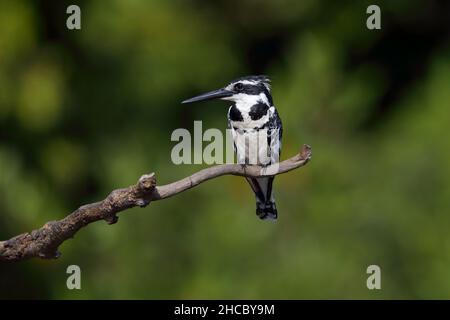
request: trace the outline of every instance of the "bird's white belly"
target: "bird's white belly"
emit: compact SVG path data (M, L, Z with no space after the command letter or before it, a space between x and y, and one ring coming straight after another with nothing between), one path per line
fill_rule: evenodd
M233 138L236 148L237 161L242 164L265 165L270 164L271 160L270 155L270 147L268 144L267 134L267 130L254 130L242 131L237 129Z
M232 128L233 137L238 163L242 164L261 165L266 165L278 162L279 160L279 153L281 146L279 133L279 130L273 128L270 130L263 127L269 123L270 111L258 119L254 120L250 117L251 104L243 106L241 104L238 109L242 118L238 121L229 120L230 127ZM269 133L271 135L270 146L268 137Z

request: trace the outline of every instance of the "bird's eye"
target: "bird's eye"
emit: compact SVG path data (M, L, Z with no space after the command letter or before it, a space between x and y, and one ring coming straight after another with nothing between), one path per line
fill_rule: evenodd
M238 91L242 91L244 87L242 83L237 83L234 87L235 90Z

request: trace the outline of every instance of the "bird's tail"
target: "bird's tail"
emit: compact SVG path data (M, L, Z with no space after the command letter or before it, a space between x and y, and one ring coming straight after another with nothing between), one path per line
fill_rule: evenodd
M276 206L275 201L267 201L267 202L263 204L258 202L258 200L257 199L256 206L256 213L259 218L263 220L277 220L278 215Z
M277 210L274 198L272 192L273 176L268 178L246 178L255 194L256 198L256 213L259 218L264 220L267 219L272 220L276 220L278 216Z

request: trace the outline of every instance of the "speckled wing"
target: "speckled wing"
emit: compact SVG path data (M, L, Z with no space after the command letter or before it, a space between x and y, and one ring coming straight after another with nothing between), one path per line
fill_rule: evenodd
M270 155L271 159L270 163L275 163L280 161L282 142L282 123L277 111L274 106L269 109L269 121L267 125L267 137L268 141L267 142L270 149Z

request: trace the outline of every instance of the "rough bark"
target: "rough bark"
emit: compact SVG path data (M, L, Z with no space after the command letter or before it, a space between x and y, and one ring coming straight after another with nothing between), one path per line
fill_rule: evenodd
M208 180L224 175L231 175L253 177L274 176L303 166L311 159L311 149L308 145L304 145L300 153L291 158L268 167L263 167L251 165L227 164L213 166L199 171L190 176L167 185L156 186L156 178L154 173L142 175L136 184L126 188L114 190L102 201L82 206L61 220L48 222L42 227L27 233L23 233L8 240L0 242L0 261L19 261L35 257L46 259L56 258L60 255L58 248L65 240L72 238L82 228L98 220L104 220L111 225L118 221L117 213L136 206L145 207L152 201L161 200L173 196L198 185Z

